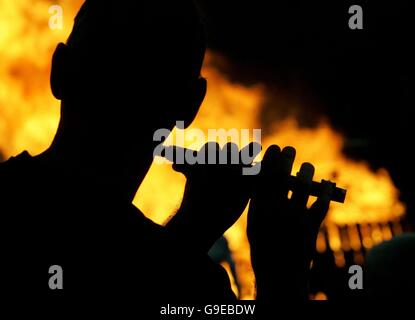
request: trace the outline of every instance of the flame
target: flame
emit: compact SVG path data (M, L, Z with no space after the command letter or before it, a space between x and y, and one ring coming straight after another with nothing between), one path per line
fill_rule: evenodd
M6 158L20 152L25 149L36 155L48 147L56 130L59 117L59 103L51 96L49 86L50 59L57 42L65 40L72 26L72 20L83 1L56 1L63 8L64 22L62 30L51 30L48 26L50 1L15 1L0 0L0 150ZM343 250L354 249L357 258L361 257L356 224L362 224L363 246L367 247L393 236L387 221L395 221L393 228L394 233L401 232L398 220L406 209L398 199L398 192L386 170L371 171L367 163L349 160L342 153L344 138L323 121L317 128L301 128L293 118L275 123L263 136L263 145L267 147L272 144L296 146L298 155L295 165L295 171L304 160L316 164L316 179L331 178L348 191L346 205L333 204L326 221L328 244L335 253L336 263L344 264ZM210 128L261 128L260 117L264 103L269 99L265 87L260 84L250 87L230 81L216 66L221 57L209 53L203 72L209 83L208 95L192 127L206 130ZM174 213L180 203L186 178L172 170L171 166L153 164L141 186L134 202L148 217L161 224ZM254 279L250 264L249 247L245 232L246 226L246 210L241 218L226 234L236 267L241 299L248 299L254 296ZM326 250L325 235L321 233L317 242L317 251ZM351 225L347 231L349 242L342 241L341 226Z
M0 0L0 148L4 156L15 155L24 149L29 150L33 153L39 153L47 147L57 128L60 113L59 104L50 93L49 85L50 63L52 53L58 42L65 40L71 29L71 22L82 1L74 1L74 5L62 4L64 16L64 28L60 30L51 30L48 25L50 16L48 11L52 3L45 1L14 1Z

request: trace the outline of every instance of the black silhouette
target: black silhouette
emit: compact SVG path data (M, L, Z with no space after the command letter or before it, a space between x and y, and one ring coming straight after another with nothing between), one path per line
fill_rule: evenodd
M409 301L413 299L415 286L415 279L413 271L415 266L413 256L415 249L415 234L411 233L407 233L382 243L376 246L369 251L366 258L364 272L365 270L365 289L366 298L372 301L383 301L387 302L394 301Z
M238 150L237 146L229 142L221 149L217 143L208 143L198 152L203 152L207 164L210 152L216 153L216 164L196 165L182 165L174 164L173 168L177 171L182 172L187 178L183 200L181 206L176 214L169 222L166 227L170 232L183 238L185 243L193 246L196 250L207 253L214 243L238 220L248 203L250 192L250 178L243 175L242 149L239 153L239 164L233 165L220 164L219 159L220 152L227 151L227 160L230 164L232 150ZM252 144L245 148L251 148Z
M307 291L310 265L315 249L316 240L320 225L327 213L334 186L332 183L323 181L323 188L320 196L310 209L306 207L314 174L314 167L308 163L303 164L297 176L298 182L290 199L288 196L290 176L296 152L294 148L288 147L281 151L279 147L274 145L268 149L262 162L262 168L253 192L248 215L248 237L250 242L252 261L257 283L257 298L262 301L269 302L281 300L295 302L301 302L308 299ZM269 258L274 254L278 254L278 259Z
M3 262L2 289L8 292L8 297L61 296L71 298L115 298L128 297L162 302L234 299L226 272L210 260L204 250L197 251L186 247L164 228L153 223L131 204L133 198L153 159L153 132L160 128L173 128L178 119L190 125L206 93L206 80L199 76L205 52L204 31L192 1L162 1L157 3L100 1L87 0L75 19L74 28L66 44L59 44L53 56L51 78L51 85L54 96L62 101L59 129L50 148L39 156L33 157L26 152L0 165L0 193L1 197ZM63 290L50 290L48 285L49 269L53 264L63 267Z
M328 182L318 201L309 211L305 209L313 174L313 166L304 164L300 173L300 181L290 201L287 197L288 182L294 157L293 148L281 151L275 146L267 151L260 176L255 178L242 176L241 165L198 166L191 170L176 165L175 169L185 174L188 179L182 206L165 228L148 220L131 202L153 159L153 133L160 128L173 128L177 120L190 124L194 118L206 93L206 81L200 75L205 49L205 37L195 6L189 1L163 1L155 3L101 1L87 0L76 17L74 28L66 44L59 44L53 56L51 78L52 93L62 102L60 127L50 148L40 155L33 157L24 152L0 165L1 238L3 251L2 290L7 291L8 297L21 299L41 296L86 299L129 298L171 303L175 301L190 302L235 299L225 271L209 259L207 253L216 240L238 219L251 196L248 232L252 250L252 257L258 285L258 298L265 301L283 297L302 300L306 297L308 268L312 255L318 228L327 211L333 187ZM53 265L62 266L64 274L64 290L49 290L49 269ZM279 264L275 264L268 253L278 247Z

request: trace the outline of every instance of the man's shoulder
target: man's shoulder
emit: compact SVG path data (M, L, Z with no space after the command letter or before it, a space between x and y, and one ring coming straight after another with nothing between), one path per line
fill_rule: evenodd
M3 162L0 163L0 182L4 182L6 178L7 179L10 179L19 174L23 172L25 168L29 166L30 161L32 158L28 152L26 151L25 151L16 156L12 157L11 157L7 160Z
M30 169L30 162L31 156L25 151L17 156L9 158L9 159L1 163L0 164L0 203L4 204L4 203L8 201L12 201L13 197L17 191L22 189L22 185L24 185L28 179L28 173Z
M21 169L27 166L32 158L28 152L26 151L25 151L19 154L20 155L10 157L9 159L3 162L0 162L0 179L3 178L7 178L19 173L22 171Z

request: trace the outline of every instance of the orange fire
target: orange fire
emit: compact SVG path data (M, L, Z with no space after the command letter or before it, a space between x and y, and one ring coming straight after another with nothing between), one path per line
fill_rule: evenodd
M57 42L65 40L72 26L72 21L82 1L56 1L63 7L63 30L51 30L48 25L50 1L32 1L27 0L17 1L0 0L0 151L5 158L18 153L25 149L35 155L48 147L56 130L59 117L59 104L51 95L49 85L50 59ZM326 223L329 247L335 252L336 263L342 264L342 251L351 248L357 252L361 243L356 240L357 232L351 227L357 223L364 225L363 246L368 247L390 237L392 233L386 222L399 220L405 210L404 205L398 201L398 191L394 186L387 171L372 172L366 163L349 160L342 153L343 137L337 133L324 121L315 129L306 129L299 127L295 118L275 123L272 132L262 136L264 148L272 144L295 146L298 152L295 171L304 160L316 164L316 179L331 178L348 191L345 205L332 204ZM205 130L209 128L240 129L261 128L260 117L264 103L269 98L265 88L260 84L250 87L232 82L223 75L215 63L222 58L210 53L207 58L203 73L209 82L208 95L192 127ZM153 165L138 192L134 202L148 217L161 224L179 207L185 182L184 177L173 171L169 165ZM236 265L238 280L240 284L240 298L247 299L254 297L254 280L250 265L249 248L245 232L246 211L241 218L226 234ZM349 242L342 241L341 226L349 225ZM320 233L317 251L325 251L324 235Z

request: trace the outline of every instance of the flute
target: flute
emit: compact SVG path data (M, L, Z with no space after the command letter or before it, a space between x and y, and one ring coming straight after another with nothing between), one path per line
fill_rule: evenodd
M197 155L197 151L175 146L164 147L164 152L155 155L165 158L173 163L177 163L186 169L182 171L188 171L195 170L201 164L195 165L186 164L183 156L187 152L191 152L195 156ZM346 198L347 190L338 187L334 183L334 188L330 200L336 202L340 203L344 203ZM313 180L309 189L309 194L312 196L317 197L321 196L323 189L323 180L319 182ZM292 191L296 190L298 185L299 181L298 177L290 175L288 179L288 189ZM177 155L182 155L180 158L182 160L179 164L177 161ZM229 166L239 167L242 165L238 165L232 164ZM255 163L251 164L255 166Z

